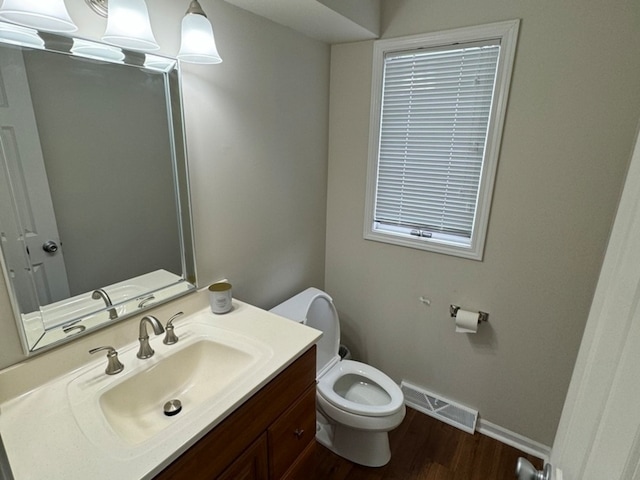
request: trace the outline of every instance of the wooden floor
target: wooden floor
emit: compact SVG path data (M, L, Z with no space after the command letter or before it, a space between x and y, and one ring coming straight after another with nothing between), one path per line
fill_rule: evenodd
M516 462L519 455L527 458L540 470L543 466L542 461L479 433L471 435L409 408L402 424L389 435L392 453L391 461L385 467L375 468L363 467L344 460L318 444L308 464L304 469L304 475L299 475L300 480L487 480L514 480Z

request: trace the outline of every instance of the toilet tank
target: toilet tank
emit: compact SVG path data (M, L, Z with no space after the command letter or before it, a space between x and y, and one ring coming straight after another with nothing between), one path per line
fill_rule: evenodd
M276 306L269 311L297 322L302 323L321 331L323 335L317 342L317 370L318 374L339 360L338 353L340 338L339 318L331 297L326 293L316 288L309 288Z

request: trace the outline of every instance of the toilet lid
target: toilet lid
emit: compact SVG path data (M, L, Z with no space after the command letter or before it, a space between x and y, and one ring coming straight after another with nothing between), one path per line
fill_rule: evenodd
M317 391L323 398L336 407L351 413L366 416L386 416L394 414L401 409L404 403L404 396L399 386L385 374L379 370L367 364L350 360L343 360L339 362L318 380ZM371 405L349 400L335 391L336 382L346 375L357 375L382 388L390 398L388 402L381 405Z
M335 363L335 359L339 357L340 327L338 314L330 296L323 291L313 288L309 288L300 296L306 296L307 306L304 324L310 327L320 330L323 334L316 344L317 348L316 372L318 376L333 363Z
M325 292L314 287L310 287L271 309L270 312L277 314L321 331L323 336L316 342L317 350L316 373L318 378L325 371L331 368L339 358L340 327L338 314L331 297Z

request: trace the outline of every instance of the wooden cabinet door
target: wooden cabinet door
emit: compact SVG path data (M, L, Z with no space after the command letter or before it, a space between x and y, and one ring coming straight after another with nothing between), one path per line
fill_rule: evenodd
M279 480L314 438L316 433L315 404L316 388L314 384L269 427L268 432L271 480Z
M247 448L248 449L230 465L221 475L217 477L217 480L268 480L268 463L267 434L263 434Z

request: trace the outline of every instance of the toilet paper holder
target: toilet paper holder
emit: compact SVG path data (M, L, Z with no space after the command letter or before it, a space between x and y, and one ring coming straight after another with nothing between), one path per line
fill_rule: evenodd
M488 320L489 314L485 312L479 311L478 314L478 325L482 322L487 322ZM459 309L461 308L460 306L451 304L450 307L450 314L452 318L455 318Z

